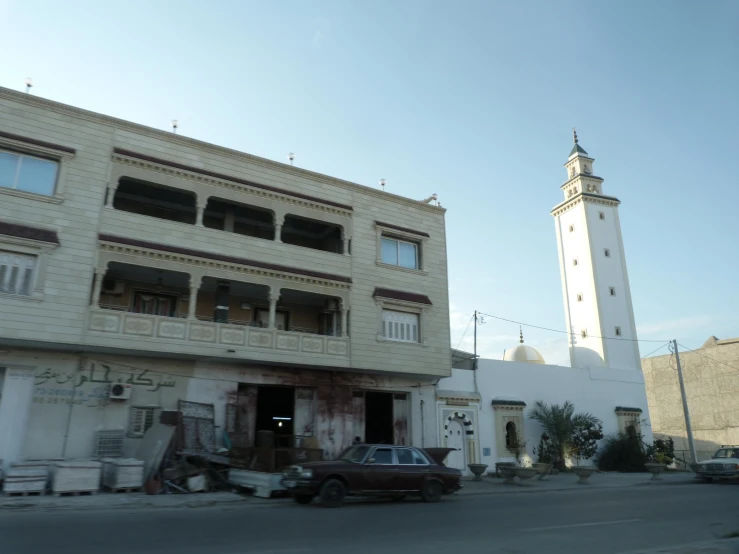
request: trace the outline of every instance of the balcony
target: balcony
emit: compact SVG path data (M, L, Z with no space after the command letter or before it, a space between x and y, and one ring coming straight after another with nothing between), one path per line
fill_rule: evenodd
M171 352L202 356L231 357L280 362L346 366L349 361L349 340L342 328L347 325L347 315L338 298L301 290L269 287L261 284L222 280L205 276L197 287L188 273L158 269L150 267L111 262L104 275L97 278L87 325L87 342L92 345L157 352Z

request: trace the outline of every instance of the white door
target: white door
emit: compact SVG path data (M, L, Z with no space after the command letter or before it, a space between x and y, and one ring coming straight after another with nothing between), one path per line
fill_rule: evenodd
M448 454L446 461L448 467L456 468L464 471L466 469L465 438L466 434L463 425L458 419L454 419L449 422L448 426L447 447L455 449Z
M34 378L31 371L20 369L0 368L0 385L0 469L3 469L2 464L4 460L6 470L12 462L20 461L22 453L31 401Z

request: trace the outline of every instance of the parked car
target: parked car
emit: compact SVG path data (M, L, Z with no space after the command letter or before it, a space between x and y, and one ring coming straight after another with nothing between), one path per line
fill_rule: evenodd
M711 459L696 463L691 466L696 475L702 478L706 481L711 481L714 479L730 479L739 478L739 446L729 445L724 445L715 453Z
M312 462L288 467L283 472L282 484L289 490L297 503L308 504L318 495L322 505L329 507L339 507L347 495L373 496L380 495L391 497L395 500L401 500L408 495L420 495L425 502L438 502L443 495L457 492L461 487L461 470L443 466L443 461L450 449L434 449L432 454L422 449L412 447L380 445L355 445L348 448L334 461Z

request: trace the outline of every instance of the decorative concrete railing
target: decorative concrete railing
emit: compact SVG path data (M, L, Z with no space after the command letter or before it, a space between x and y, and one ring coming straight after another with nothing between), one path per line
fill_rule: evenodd
M91 308L88 329L90 331L128 337L132 339L149 337L156 340L173 344L184 341L190 344L201 344L205 346L221 345L228 348L241 347L349 358L349 339L345 338L245 326L134 313Z

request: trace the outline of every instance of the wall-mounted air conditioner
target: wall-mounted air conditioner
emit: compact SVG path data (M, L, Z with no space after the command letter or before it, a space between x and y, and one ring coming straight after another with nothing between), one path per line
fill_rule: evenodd
M115 383L110 386L109 398L115 400L125 400L129 399L131 395L132 385L130 384L119 383Z
M125 290L125 281L110 279L103 280L102 291L105 294L110 295L114 295L119 296L123 294Z

